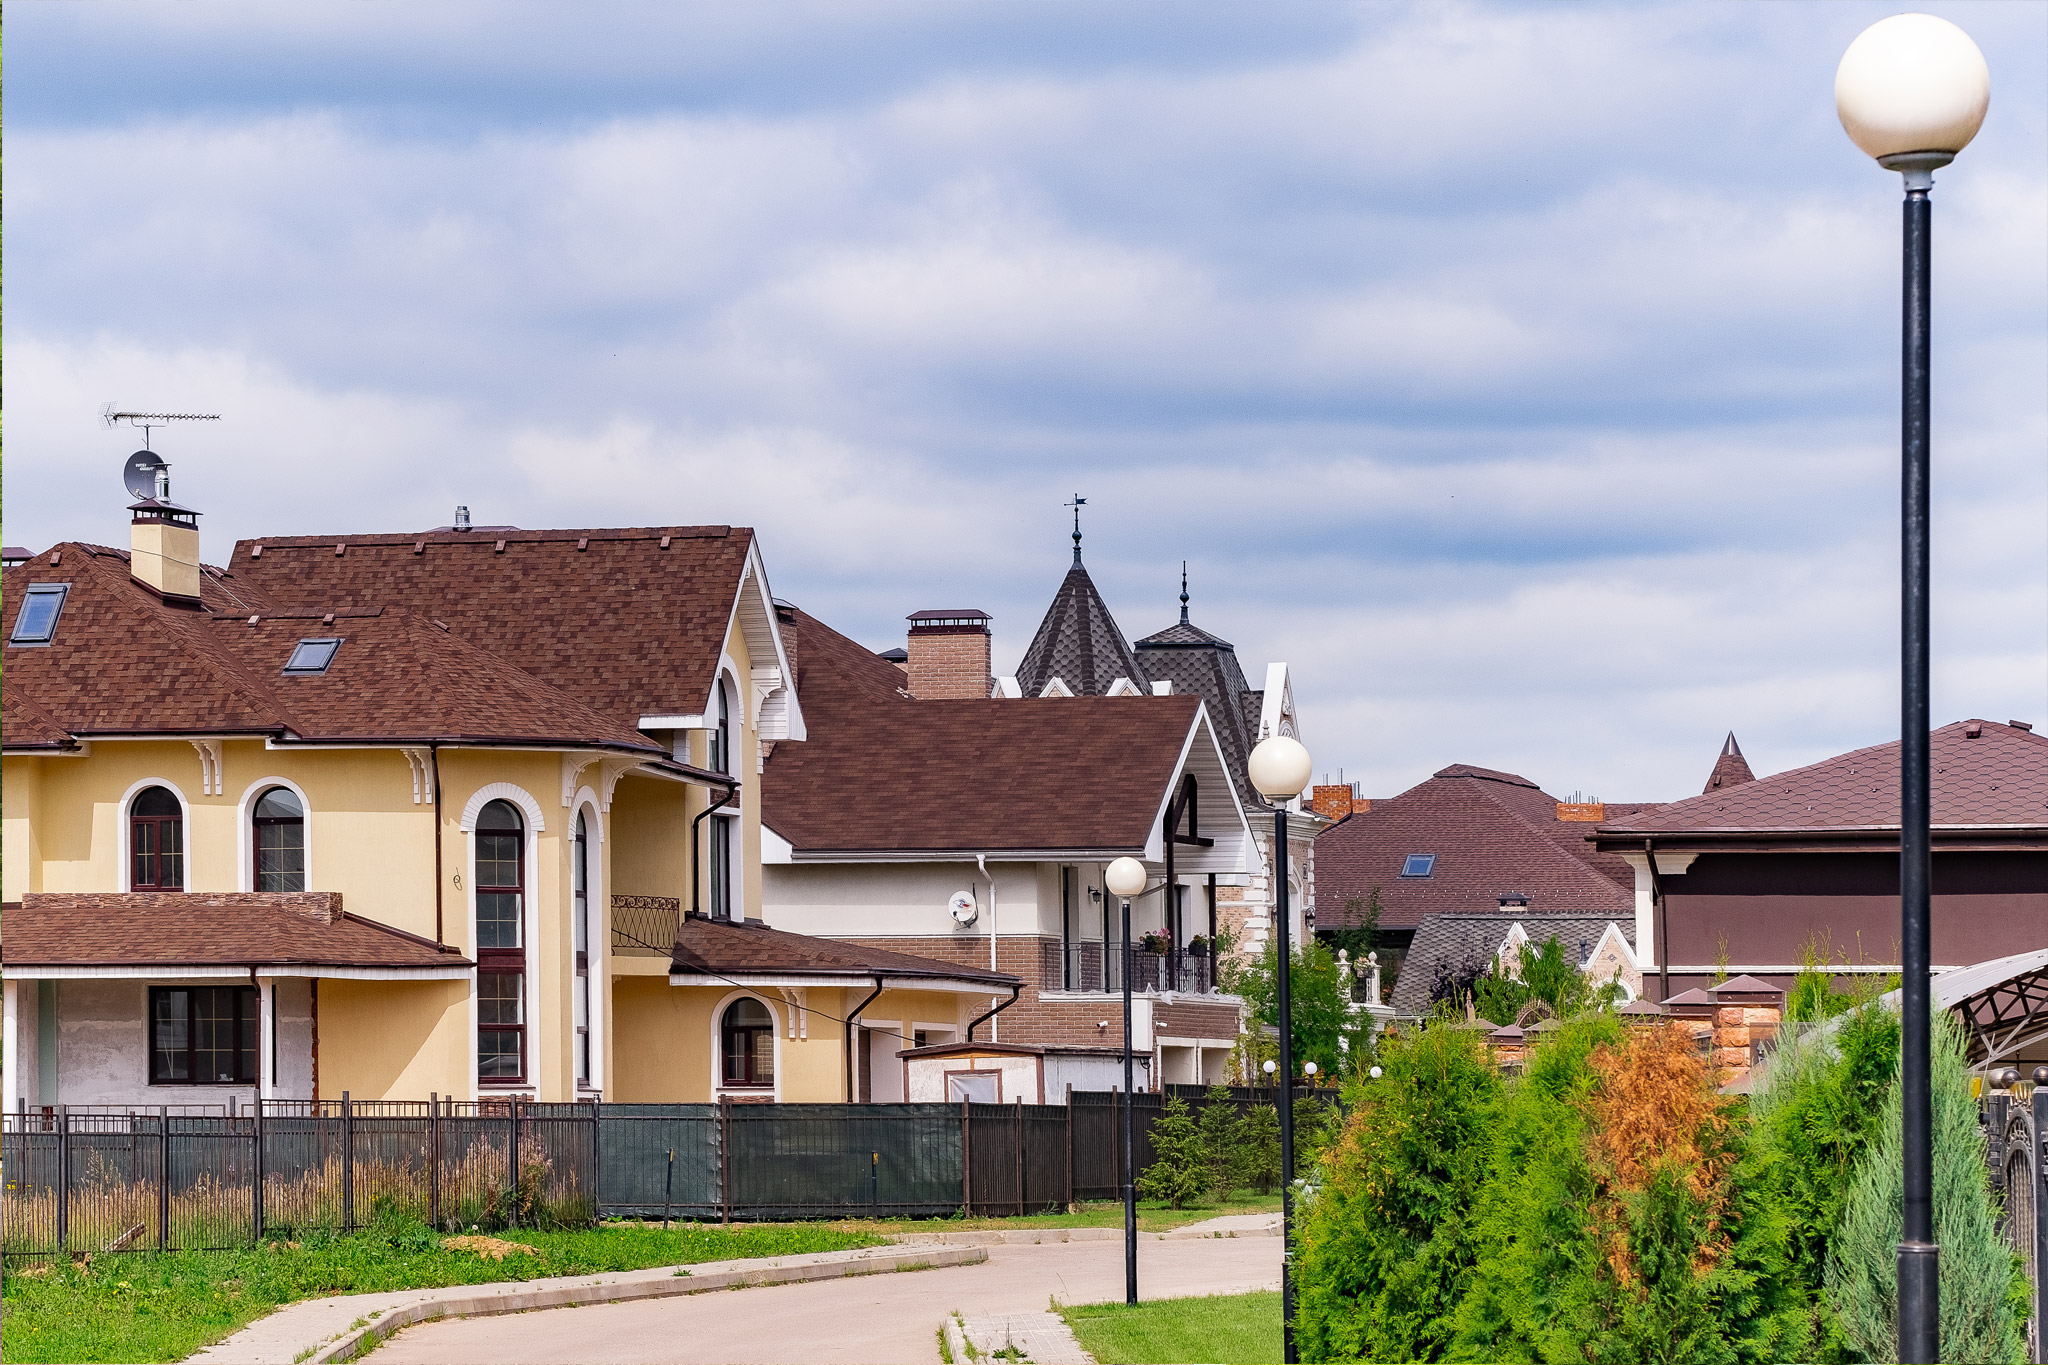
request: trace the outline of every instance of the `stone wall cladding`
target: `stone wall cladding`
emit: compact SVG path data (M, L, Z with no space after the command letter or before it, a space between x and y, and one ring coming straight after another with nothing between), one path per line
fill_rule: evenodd
M985 631L972 633L929 632L913 629L907 637L907 668L909 692L917 699L988 699L992 687L991 666L991 637Z
M1209 1004L1177 1001L1171 1004L1161 1003L1154 1006L1154 1033L1161 1037L1235 1040L1239 1030L1240 1011L1236 1005Z

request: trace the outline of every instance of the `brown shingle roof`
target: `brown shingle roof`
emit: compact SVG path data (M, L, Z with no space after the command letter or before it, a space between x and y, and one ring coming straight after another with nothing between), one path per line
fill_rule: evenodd
M894 978L921 978L981 982L1004 987L1020 984L1016 976L876 948L779 931L757 921L732 921L689 915L680 924L670 966L677 973L725 976L822 976L881 975Z
M283 604L402 607L448 625L455 633L630 726L646 714L702 714L706 708L753 539L745 528L701 526L279 538L238 542L231 562L237 576L263 585Z
M1895 741L1843 754L1812 765L1668 804L1624 819L1611 819L1598 830L1602 840L1636 833L1772 831L1897 830L1900 821L1899 744ZM1942 726L1931 733L1932 823L1939 828L2048 828L2048 738L2014 726L1974 720Z
M9 969L57 966L464 968L472 964L461 954L377 922L344 913L340 893L30 893L0 916L5 938L0 950Z
M50 646L7 649L7 744L20 733L35 746L48 747L50 727L72 736L128 734L265 734L313 742L349 740L567 744L623 749L658 758L665 752L645 735L417 614L378 607L278 613L260 587L227 575L206 578L207 610L171 607L129 575L126 557L100 548L69 544L58 567L43 556L5 573L5 595L13 601L29 582L67 582L72 586ZM298 640L335 636L344 640L324 674L287 677L282 671Z
M802 852L885 852L1032 850L1137 850L1144 846L1197 714L1198 700L1192 696L911 701L900 696L901 671L798 610L784 629L796 635L809 737L805 744L776 747L762 779L763 822Z
M1594 854L1583 837L1589 827L1556 819L1557 801L1517 775L1457 764L1393 798L1379 801L1318 835L1316 845L1318 926L1335 928L1357 921L1345 906L1379 891L1383 927L1411 928L1433 913L1496 911L1499 897L1514 892L1529 896L1527 911L1539 913L1633 913L1633 874L1617 854ZM1409 854L1436 854L1430 877L1402 878L1403 863Z
M1730 730L1703 790L1707 792L1741 785L1756 780L1732 732Z

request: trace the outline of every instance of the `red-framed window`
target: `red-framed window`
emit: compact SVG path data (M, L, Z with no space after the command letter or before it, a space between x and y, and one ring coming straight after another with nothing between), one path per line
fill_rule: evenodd
M306 848L304 809L296 794L287 788L275 787L264 792L255 803L252 814L252 843L254 851L253 886L257 892L300 892L305 890Z
M224 987L151 987L149 991L149 1084L156 1085L255 1084L260 1023L257 991L249 986Z
M175 794L161 786L152 786L137 794L130 807L131 890L144 891L180 891L185 890L181 803Z
M732 1001L721 1018L722 1086L771 1088L774 1083L774 1019L770 1010L760 1001L745 997Z
M478 1076L481 1084L520 1084L526 1080L527 1033L526 960L524 937L524 824L516 806L497 799L482 808L474 835L474 885L476 905L478 973Z

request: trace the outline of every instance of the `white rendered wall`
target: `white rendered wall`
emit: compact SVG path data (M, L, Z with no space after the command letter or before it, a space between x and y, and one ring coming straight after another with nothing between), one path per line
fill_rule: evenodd
M231 1097L243 1107L256 1097L253 1085L149 1085L148 1076L147 982L128 980L65 980L58 983L58 1094L60 1103L141 1106L210 1104L225 1105ZM309 984L302 979L278 982L277 1052L280 1098L309 1099L312 1091L312 1027Z
M825 937L858 938L955 936L986 939L991 921L989 881L972 860L963 862L767 865L763 867L763 916L771 928ZM1057 896L1043 904L1038 863L992 863L988 867L995 880L999 932L1006 935L1058 934ZM964 930L954 923L948 905L957 891L973 891L979 911L977 922Z

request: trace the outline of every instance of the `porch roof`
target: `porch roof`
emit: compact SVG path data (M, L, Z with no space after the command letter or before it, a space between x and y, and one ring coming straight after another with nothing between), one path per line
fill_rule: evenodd
M401 979L460 977L474 964L456 950L344 911L340 893L238 893L216 892L30 893L0 913L0 953L9 977L124 976L239 973L253 968L268 975L355 975Z
M928 989L983 992L991 988L1020 988L1021 978L981 968L773 929L757 921L718 920L694 914L683 917L672 953L671 982L692 985L691 977L710 983L841 986L869 986L877 980Z

